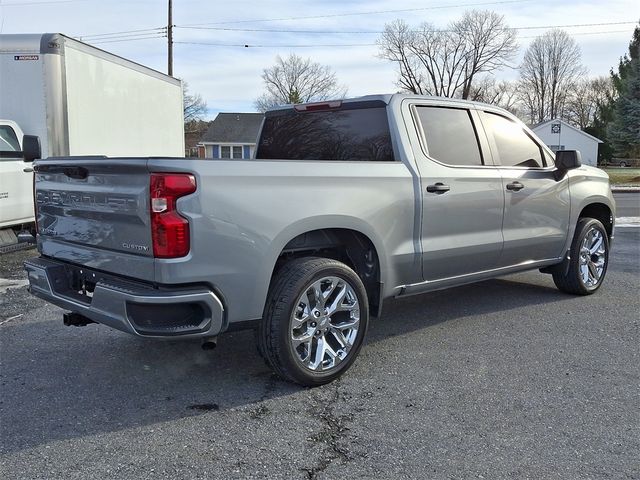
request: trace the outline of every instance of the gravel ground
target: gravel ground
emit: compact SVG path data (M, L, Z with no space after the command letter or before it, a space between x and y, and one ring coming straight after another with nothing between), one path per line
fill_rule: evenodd
M33 310L44 305L45 302L31 295L26 292L26 275L22 265L23 261L38 254L34 248L13 253L0 255L0 323L8 319Z

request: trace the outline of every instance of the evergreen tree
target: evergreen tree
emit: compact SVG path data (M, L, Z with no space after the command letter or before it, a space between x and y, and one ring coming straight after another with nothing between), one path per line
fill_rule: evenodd
M629 55L625 55L620 61L617 74L612 72L613 82L618 95L613 105L612 120L608 127L608 136L616 155L632 158L640 158L640 26L636 26L633 36L629 46Z

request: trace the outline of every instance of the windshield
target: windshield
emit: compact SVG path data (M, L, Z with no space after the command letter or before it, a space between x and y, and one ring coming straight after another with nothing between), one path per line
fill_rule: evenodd
M18 140L14 131L10 126L4 125L0 125L0 152L17 152L21 150Z

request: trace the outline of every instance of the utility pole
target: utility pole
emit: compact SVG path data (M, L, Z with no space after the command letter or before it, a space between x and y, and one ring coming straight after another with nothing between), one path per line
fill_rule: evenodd
M168 46L168 75L173 76L173 32L172 9L172 0L168 0L168 24L167 28Z

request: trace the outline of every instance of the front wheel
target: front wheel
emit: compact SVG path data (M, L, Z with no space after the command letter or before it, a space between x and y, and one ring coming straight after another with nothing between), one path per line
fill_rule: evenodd
M366 290L358 275L345 264L331 259L310 257L292 260L279 271L273 280L264 315L257 332L259 349L275 372L284 379L306 386L315 386L328 383L344 373L353 363L362 345L368 324L369 313Z
M566 274L559 272L553 274L554 283L562 291L573 294L586 295L592 294L601 286L607 270L609 253L609 243L607 233L603 225L599 220L590 218L581 218L577 225L571 248L569 269Z

